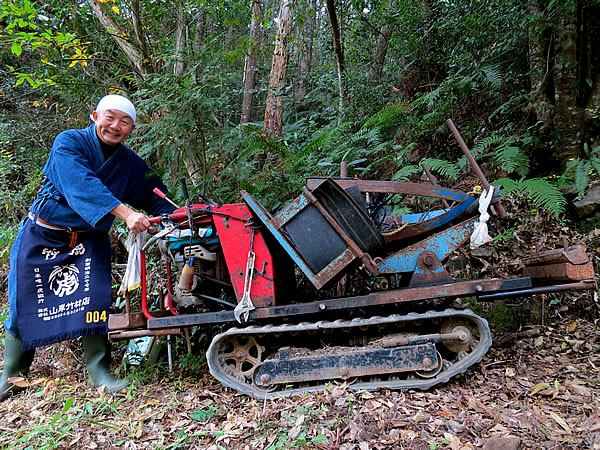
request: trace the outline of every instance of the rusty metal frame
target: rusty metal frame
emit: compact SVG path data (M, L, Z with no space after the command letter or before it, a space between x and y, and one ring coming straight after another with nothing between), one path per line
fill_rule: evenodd
M461 203L472 197L468 194L459 190L446 188L426 183L419 183L390 181L366 180L343 178L332 177L333 180L344 189L354 186L358 186L361 192L383 193L396 194L411 195L443 199ZM306 187L311 191L315 189L329 177L311 177L306 179Z
M378 266L373 261L370 255L362 251L356 243L319 201L310 190L304 187L300 195L274 216L264 209L249 193L242 191L243 199L282 246L315 287L319 289L345 269L357 257L369 272L376 276L379 272ZM289 221L309 205L314 206L345 243L347 248L317 273L312 270L295 248L288 237L284 227Z
M368 294L369 295L333 299L264 308L260 308L250 312L249 320L269 319L279 317L316 314L332 311L383 305L389 305L433 299L475 296L487 300L507 298L517 295L523 297L541 293L558 292L568 290L585 290L594 288L595 284L594 280L542 287L532 287L531 279L523 277L521 278L503 279L497 278L463 281L430 286L391 290ZM211 313L191 314L152 319L148 320L148 329L158 329L168 327L180 327L212 323L233 322L235 318L231 310Z

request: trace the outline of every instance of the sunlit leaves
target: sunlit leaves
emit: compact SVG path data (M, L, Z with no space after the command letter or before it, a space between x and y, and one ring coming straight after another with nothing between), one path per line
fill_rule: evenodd
M19 56L22 54L22 47L21 43L14 41L16 42L13 42L11 47L11 51L14 55Z
M69 68L73 67L79 63L83 67L87 67L89 58L90 60L92 56L87 54L87 47L78 46L74 48L75 52L70 58L73 61L69 64Z

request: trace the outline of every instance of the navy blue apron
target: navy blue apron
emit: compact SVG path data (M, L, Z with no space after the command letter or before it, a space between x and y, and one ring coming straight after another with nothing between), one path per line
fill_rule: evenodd
M112 303L111 294L111 275L110 268L111 254L110 241L107 233L93 232L73 233L67 230L55 230L46 228L27 219L25 224L17 257L17 294L18 328L25 350L81 336L107 334L108 313Z

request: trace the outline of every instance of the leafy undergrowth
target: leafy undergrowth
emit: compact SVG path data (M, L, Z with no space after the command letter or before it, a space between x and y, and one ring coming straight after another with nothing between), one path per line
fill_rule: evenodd
M401 392L392 391L356 392L344 384L331 384L327 392L263 401L240 395L218 384L201 367L194 379L183 379L167 375L152 382L135 381L126 393L110 396L83 383L80 354L66 344L59 344L59 357L47 354L58 346L41 348L33 365L30 380L34 385L21 394L0 404L0 445L4 448L195 448L268 449L287 448L368 449L391 448L430 449L466 449L499 445L503 448L600 448L600 398L598 388L600 381L600 330L592 323L578 319L544 327L538 326L495 336L496 343L479 364L446 384L426 392L417 391Z

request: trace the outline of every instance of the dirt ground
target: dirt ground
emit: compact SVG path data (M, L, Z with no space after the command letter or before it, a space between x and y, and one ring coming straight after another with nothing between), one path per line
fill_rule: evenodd
M38 350L29 381L32 385L27 391L0 404L0 447L5 448L126 448L131 449L182 448L271 449L283 448L366 449L392 448L423 449L600 448L600 330L598 325L582 319L523 329L519 332L496 335L494 345L480 363L448 383L426 392L417 391L399 392L384 390L373 392L355 392L346 384L331 383L327 392L263 401L239 395L215 382L202 365L194 377L181 377L176 367L173 375L165 373L144 378L142 370L129 375L135 381L127 393L110 396L85 385L81 350L72 344L59 344Z

